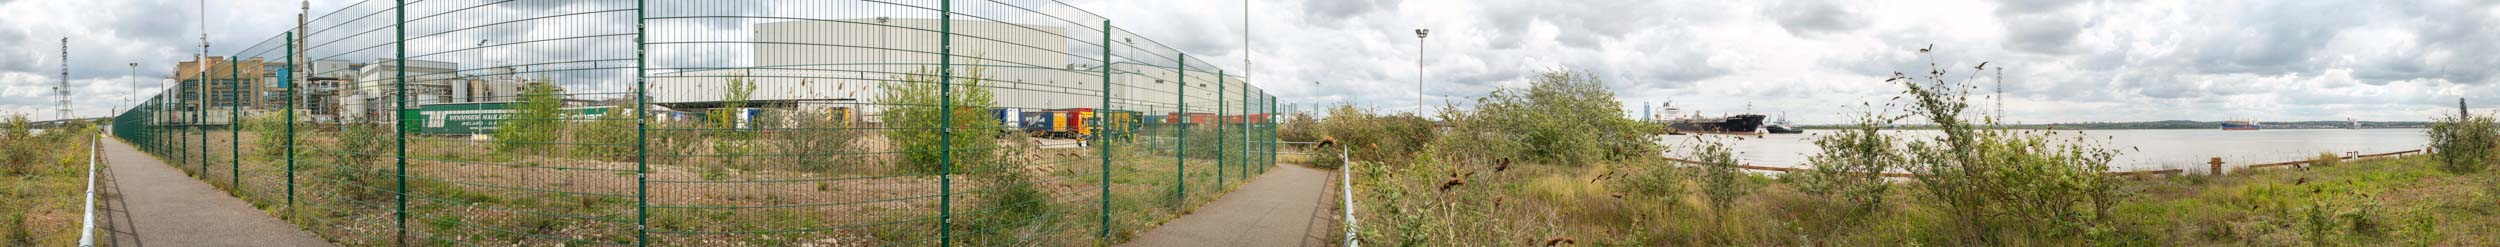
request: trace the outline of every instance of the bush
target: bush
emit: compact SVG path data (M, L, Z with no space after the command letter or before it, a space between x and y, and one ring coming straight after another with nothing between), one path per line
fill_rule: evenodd
M34 143L40 143L31 135L30 124L25 115L12 115L7 117L5 121L0 121L0 125L5 125L5 130L0 130L0 174L15 174L30 167L37 158L41 151L34 148L26 148Z
M527 154L537 154L547 151L542 147L557 139L562 127L560 123L564 117L560 109L562 104L555 92L555 86L542 83L535 83L527 86L521 96L521 101L513 104L513 114L496 129L496 143L499 151Z
M1962 240L1982 245L2004 244L1994 240L2003 234L2032 235L2037 239L2095 238L2111 229L2108 210L2123 196L2112 179L2102 175L2117 152L2089 145L2078 135L2070 139L2057 139L2056 132L2014 131L1992 121L1975 122L1962 114L1968 107L1968 92L1975 89L1974 84L1948 81L1946 68L1936 67L1922 77L1913 78L1897 72L1889 81L1905 85L1909 116L1932 122L1942 135L1912 139L1906 146L1907 167L1934 204L1955 219L1950 221L1964 231Z
M1291 114L1288 118L1277 131L1277 136L1281 141L1292 142L1316 142L1320 137L1318 120L1309 114Z
M635 152L639 147L635 146L635 139L638 135L635 123L638 113L633 112L633 103L621 103L608 109L604 113L580 128L572 128L572 135L583 145L575 154L589 159L621 162L633 161Z
M729 166L745 167L741 160L754 150L750 144L753 136L741 123L743 112L756 86L754 80L742 78L732 78L727 80L723 94L721 107L712 109L707 115L710 124L712 151L711 156L720 158L719 163ZM715 171L721 167L714 166Z
M1716 212L1733 212L1731 206L1735 200L1750 193L1753 188L1749 179L1751 175L1743 171L1733 152L1726 144L1712 138L1695 137L1697 144L1685 148L1688 159L1699 163L1704 194Z
M992 129L999 122L986 110L994 108L993 95L983 69L973 66L955 78L939 78L937 70L925 68L885 83L881 102L892 106L880 113L886 125L885 136L901 151L903 171L927 173L941 171L941 159L950 159L959 166L980 167L994 161L998 135L980 134L967 134L953 135L951 144L941 144L941 129L954 129L969 133ZM940 96L941 84L949 82L955 84L951 98ZM953 109L941 109L941 103L952 103ZM943 121L942 117L951 116L951 126ZM953 150L953 156L941 155L945 150Z
M1564 70L1545 72L1535 76L1528 88L1502 88L1478 100L1477 109L1471 113L1448 106L1442 116L1457 127L1452 135L1483 135L1462 145L1493 145L1510 147L1489 150L1497 157L1544 163L1576 165L1602 160L1621 160L1625 158L1655 156L1662 148L1650 138L1663 133L1663 128L1655 128L1626 117L1613 93L1604 88L1604 82L1592 75Z
M1814 143L1820 148L1820 152L1808 157L1807 164L1813 169L1791 174L1800 191L1831 201L1845 202L1854 213L1866 213L1879 209L1891 184L1881 174L1895 168L1907 166L1905 158L1895 147L1900 143L1899 138L1885 135L1879 132L1883 127L1891 125L1896 118L1886 117L1879 113L1862 116L1854 126L1815 137Z
M1348 145L1346 151L1354 161L1394 164L1410 163L1415 154L1421 151L1438 136L1430 121L1419 116L1410 114L1388 116L1376 115L1368 111L1349 105L1341 105L1331 109L1329 117L1321 121L1319 129L1326 139L1333 140L1336 145ZM1317 164L1323 167L1335 167L1341 165L1341 156L1333 150L1314 150L1320 154Z
M855 153L854 142L862 136L861 130L852 129L847 120L832 112L801 109L788 112L784 114L775 114L779 121L766 121L764 122L786 124L793 132L768 136L780 152L794 158L790 162L804 169L820 171L834 169L840 164L861 159L869 154Z
M2441 118L2432 124L2427 133L2431 139L2431 147L2442 162L2444 170L2457 174L2466 174L2484 170L2492 163L2500 160L2500 151L2494 151L2500 144L2500 128L2494 128L2494 119L2488 116L2480 117L2455 116Z
M264 160L273 160L282 159L286 149L288 134L290 130L287 124L285 114L263 114L246 119L245 126L250 132L254 133L258 140L253 146L254 150L251 154L259 157Z

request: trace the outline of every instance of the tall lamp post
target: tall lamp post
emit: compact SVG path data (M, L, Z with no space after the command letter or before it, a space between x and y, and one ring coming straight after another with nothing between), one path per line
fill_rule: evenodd
M135 102L136 96L139 92L139 85L134 81L125 81L132 85L134 90L130 95L125 98L125 105L130 105L135 109L137 102ZM131 80L135 80L135 71L138 64L134 62L132 63L128 63L129 69L128 75Z
M1420 117L1425 115L1424 86L1424 78L1423 61L1425 47L1423 42L1429 33L1429 29L1416 29L1415 32L1418 38L1418 54L1417 63L1418 79L1417 86L1418 90L1417 101L1417 110L1416 114Z

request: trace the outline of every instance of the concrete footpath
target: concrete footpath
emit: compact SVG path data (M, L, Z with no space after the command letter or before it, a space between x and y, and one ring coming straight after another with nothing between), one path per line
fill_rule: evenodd
M1278 165L1235 190L1189 214L1143 233L1133 240L1119 246L1332 246L1338 222L1329 210L1337 200L1331 195L1336 183L1333 172L1294 165Z
M111 229L104 230L103 235L109 235L110 242L97 244L115 246L336 246L314 235L251 206L243 200L231 196L121 142L108 140L102 143L102 155L110 164L108 183L101 185L108 194L101 203L106 209L100 216Z

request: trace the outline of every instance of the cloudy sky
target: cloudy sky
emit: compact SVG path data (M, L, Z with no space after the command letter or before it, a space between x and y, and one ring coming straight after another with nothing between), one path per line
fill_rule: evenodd
M1934 60L1961 76L1982 61L2004 68L2005 112L2017 122L2048 122L2254 119L2275 120L2421 120L2452 110L2459 96L2481 106L2500 104L2500 1L1819 1L1491 0L1473 1L1321 0L1251 1L1246 19L1243 1L1069 1L1128 29L1227 68L1241 68L1247 56L1253 80L1288 102L1307 107L1346 103L1392 111L1414 110L1419 54L1429 102L1462 101L1498 88L1524 86L1526 77L1540 71L1567 69L1597 74L1634 113L1643 105L1673 101L1689 111L1785 113L1800 123L1833 123L1859 102L1887 100L1901 88L1881 81L1896 71L1924 71L1929 60L1915 50L1935 46ZM201 16L194 0L0 0L0 58L0 92L0 112L52 119L48 88L59 79L59 38L71 38L71 82L79 115L99 116L140 90L153 90L173 65L198 49ZM290 23L297 1L217 0L207 8L207 29L214 54L226 54L280 32ZM315 15L341 8L352 1L328 0L311 3ZM1420 47L1412 29L1433 29ZM136 78L128 73L130 62L140 62ZM1983 78L1973 82L1993 86L1999 81Z

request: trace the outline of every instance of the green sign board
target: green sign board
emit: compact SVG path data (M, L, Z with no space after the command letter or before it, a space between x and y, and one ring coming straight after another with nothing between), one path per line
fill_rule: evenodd
M452 103L423 105L412 118L419 122L419 134L438 135L492 134L498 125L515 113L510 107L518 103L511 102L493 102L491 103ZM580 107L564 108L559 111L568 119L583 119L594 118L609 112L614 107Z

